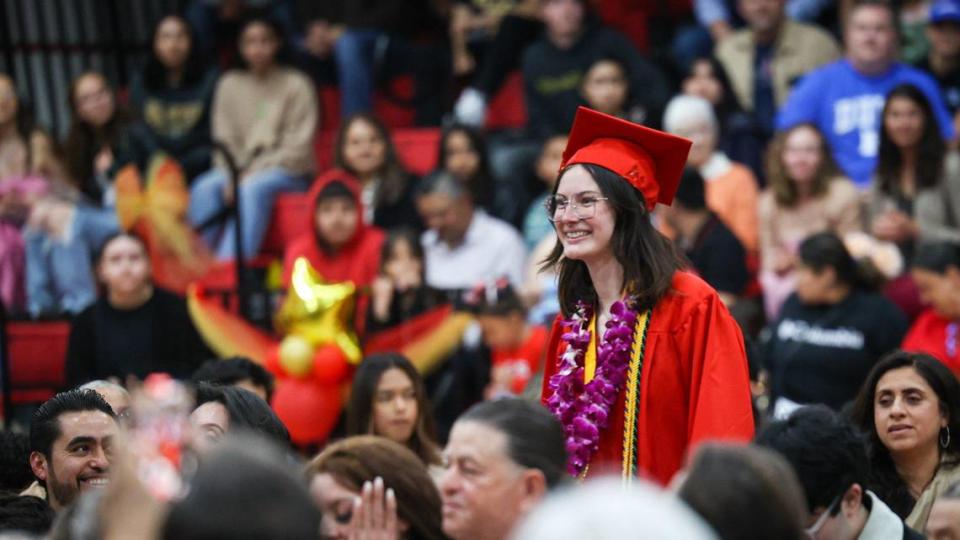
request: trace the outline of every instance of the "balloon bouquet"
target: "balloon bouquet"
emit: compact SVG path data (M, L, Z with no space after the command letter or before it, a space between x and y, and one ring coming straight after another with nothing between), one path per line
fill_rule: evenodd
M294 443L306 445L324 440L336 423L342 408L343 396L349 385L353 366L360 361L362 354L357 337L351 327L356 303L356 288L352 282L326 283L304 257L295 261L288 294L275 319L276 328L284 337L278 341L204 295L196 285L188 291L188 305L195 324L210 346L222 357L242 355L262 364L278 378L271 405L287 427Z

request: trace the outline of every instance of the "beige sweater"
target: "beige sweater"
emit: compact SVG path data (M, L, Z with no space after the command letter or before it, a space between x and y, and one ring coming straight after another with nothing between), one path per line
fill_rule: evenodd
M781 253L794 255L801 242L811 234L828 231L841 235L857 230L861 230L861 197L855 186L846 177L837 177L831 181L825 195L791 208L785 208L777 205L773 192L768 188L761 194L758 206L761 270L772 271Z
M254 172L278 166L295 175L312 173L316 167L313 146L318 114L316 93L310 80L298 71L288 68L278 68L265 78L261 79L247 71L234 70L225 74L218 84L214 99L212 118L213 139L223 142L233 154L237 165L244 172ZM222 157L216 153L215 166L226 166ZM259 148L259 154L253 157Z

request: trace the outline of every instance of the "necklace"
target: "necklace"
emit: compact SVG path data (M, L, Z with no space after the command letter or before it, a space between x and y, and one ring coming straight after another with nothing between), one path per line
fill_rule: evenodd
M579 476L584 472L598 448L601 432L608 427L610 414L626 381L636 339L645 340L649 317L643 317L641 331L634 332L639 316L631 307L636 299L629 297L612 305L602 340L598 341L595 377L588 383L584 383L584 359L591 340L590 323L594 314L592 306L580 301L571 317L563 321L563 327L569 330L560 337L566 344L566 348L560 357L558 369L547 384L553 393L546 404L564 427L565 443L569 458L567 470L572 476Z

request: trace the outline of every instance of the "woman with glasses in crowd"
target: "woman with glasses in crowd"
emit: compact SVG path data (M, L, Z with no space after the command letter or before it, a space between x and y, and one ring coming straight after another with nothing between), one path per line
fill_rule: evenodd
M680 467L689 448L706 439L749 440L753 433L748 371L741 332L714 290L697 277L685 271L672 243L655 229L648 218L657 202L669 204L673 199L691 142L582 107L578 112L564 155L558 182L546 206L559 240L547 263L559 267L559 295L562 312L554 323L545 363L543 401L564 425L569 460L567 472L580 477L616 470L627 480L640 473L665 485Z

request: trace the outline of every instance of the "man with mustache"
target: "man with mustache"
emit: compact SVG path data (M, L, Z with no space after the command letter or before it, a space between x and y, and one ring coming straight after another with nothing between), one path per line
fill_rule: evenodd
M53 510L58 512L74 501L80 493L107 485L113 444L119 429L115 415L109 404L95 391L78 389L59 393L43 404L34 414L30 428L30 465L37 480L46 489L48 502Z

